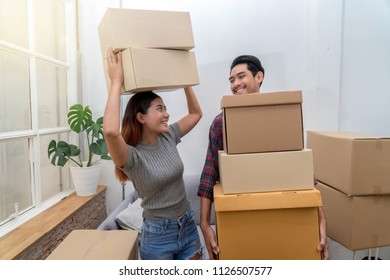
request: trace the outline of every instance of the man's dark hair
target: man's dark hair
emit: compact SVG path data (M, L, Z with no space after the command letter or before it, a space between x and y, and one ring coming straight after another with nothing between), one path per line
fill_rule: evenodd
M252 72L253 76L255 76L259 70L260 71L263 73L263 77L265 74L265 72L263 67L260 61L257 57L250 55L241 55L234 59L234 60L231 65L230 70L231 71L236 65L241 64L247 64L247 66L248 70Z

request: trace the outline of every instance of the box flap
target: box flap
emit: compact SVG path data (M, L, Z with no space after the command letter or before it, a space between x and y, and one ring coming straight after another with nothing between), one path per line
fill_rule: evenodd
M288 104L302 103L302 91L285 91L287 92L282 92L260 93L261 94L256 93L240 95L224 95L221 100L221 108L236 107L256 106L263 105Z
M136 252L137 248L138 232L131 230L112 230L108 231L96 230L73 230L55 250L48 256L47 260L125 260L130 259Z
M384 140L390 139L390 136L377 136L360 133L344 131L307 131L307 134L318 134L329 137L334 137L349 140L379 140L386 139Z
M236 194L224 194L221 184L216 184L214 187L214 206L216 212L229 211L238 211L259 210L276 209L317 207L322 206L322 202L320 192L315 189L309 190L293 191L271 192Z

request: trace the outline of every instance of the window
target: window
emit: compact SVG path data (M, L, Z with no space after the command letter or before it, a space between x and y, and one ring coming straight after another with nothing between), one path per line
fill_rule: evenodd
M74 0L0 0L0 179L0 236L6 232L3 228L15 226L29 216L35 214L47 204L53 203L70 192L70 177L68 168L62 168L51 165L47 155L48 143L53 139L69 140L69 131L66 117L69 100L77 100L76 47L76 13Z

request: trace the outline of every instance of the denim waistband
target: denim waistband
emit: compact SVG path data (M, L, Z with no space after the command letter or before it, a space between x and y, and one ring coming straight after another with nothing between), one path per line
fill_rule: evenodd
M181 224L187 221L187 220L191 220L194 214L190 203L189 205L186 212L180 216L176 218L172 219L163 219L159 220L149 219L144 219L144 221L150 221L155 223L159 221L166 224L175 224L179 223Z
M192 218L194 214L193 215L193 211L192 209L190 204L186 212L181 216L174 220L171 221L177 221L175 222L181 223L191 219Z

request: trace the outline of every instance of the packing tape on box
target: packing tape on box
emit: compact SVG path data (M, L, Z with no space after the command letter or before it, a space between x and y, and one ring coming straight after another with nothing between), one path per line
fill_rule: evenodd
M381 199L379 195L375 195L374 198L373 203L375 204L373 205L377 205L381 203Z
M374 185L373 188L373 193L376 194L381 194L382 193L381 189L382 189L380 185Z
M119 53L120 52L121 52L127 48L116 48L112 50L114 51L113 52L115 55Z
M371 245L372 243L371 248L377 248L378 246L378 236L377 234L373 234L372 236Z
M378 150L382 150L383 146L383 141L379 140L377 140L376 143L376 149Z

